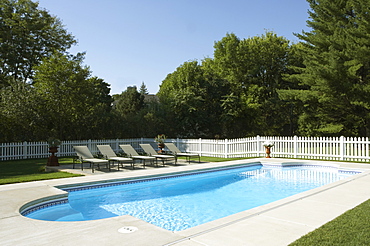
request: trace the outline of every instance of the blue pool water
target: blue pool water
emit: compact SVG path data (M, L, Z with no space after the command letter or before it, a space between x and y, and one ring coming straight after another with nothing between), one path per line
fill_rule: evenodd
M192 175L179 175L163 178L154 178L99 188L79 189L70 189L68 199L60 204L40 209L35 209L25 214L29 218L51 221L76 221L93 220L123 215L130 215L171 231L179 231L278 200L305 191L343 179L356 173L343 171L333 168L291 167L265 167L261 165L246 166L217 171L209 171Z

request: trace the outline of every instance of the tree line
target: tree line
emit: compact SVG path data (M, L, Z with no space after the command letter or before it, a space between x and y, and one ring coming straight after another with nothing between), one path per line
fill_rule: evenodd
M295 34L301 41L295 44L271 31L258 36L242 39L231 33L214 43L214 53L212 58L186 61L164 79L156 96L149 95L145 85L129 87L120 94L110 96L110 85L102 79L92 75L90 68L83 63L85 53L71 54L67 50L76 43L75 37L66 30L60 20L31 0L0 0L0 142L47 140L50 136L64 140L83 139L151 137L163 133L170 137L197 138L232 138L261 135L342 136L369 136L370 87L369 83L370 59L370 6L367 0L308 0L310 7L308 25L311 31Z

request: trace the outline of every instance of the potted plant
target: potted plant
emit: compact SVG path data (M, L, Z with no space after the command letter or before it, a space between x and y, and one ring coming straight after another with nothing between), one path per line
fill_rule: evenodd
M52 137L48 139L48 143L49 147L60 147L58 146L62 143L61 142L59 139L53 138Z
M58 152L58 147L60 146L61 142L59 139L53 138L52 137L48 139L49 153L53 154L48 158L47 166L59 166L59 164L57 156L54 154Z
M155 140L156 143L157 141L158 147L161 150L158 152L162 153L163 151L162 149L165 147L164 142L165 141L167 137L163 134L160 134L156 136L154 140Z
M266 154L267 154L266 158L272 158L270 157L271 151L271 147L275 146L274 145L274 143L270 141L267 141L263 143L263 145L266 149Z

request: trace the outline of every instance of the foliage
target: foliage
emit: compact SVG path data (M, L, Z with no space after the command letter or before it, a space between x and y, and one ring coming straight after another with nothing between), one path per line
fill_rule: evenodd
M115 117L115 120L117 137L124 137L129 138L139 136L140 126L143 126L140 122L142 118L141 111L144 107L144 96L137 91L137 86L128 87L125 91L118 95L113 96L114 100L113 113Z
M223 94L227 89L223 80L221 79L204 65L200 64L196 61L186 62L176 69L176 71L168 75L162 83L158 96L165 112L165 119L167 131L174 136L181 137L212 137L220 131L220 125L218 120L221 114L221 107L219 103ZM204 60L203 64L209 62Z
M284 80L283 75L288 72L289 59L289 41L268 31L265 35L241 40L234 34L228 34L221 40L215 43L214 59L206 58L200 64L196 61L185 62L172 73L168 75L162 84L158 95L165 108L169 112L167 121L172 128L170 133L183 137L212 137L216 136L229 137L237 137L258 134L280 134L282 128L291 123L289 120L290 108L286 103L279 98L278 89L288 89L292 83Z
M60 146L61 142L60 140L52 137L50 137L47 142L48 142L49 147L56 147Z
M40 115L40 99L34 90L31 85L25 83L20 81L12 81L11 85L0 90L0 141L6 142L17 141L22 141L36 139L39 134L41 134L42 129L43 115ZM46 135L43 139L47 139Z
M34 66L40 64L43 58L50 56L53 52L64 52L76 43L73 36L66 31L59 19L50 15L49 12L38 7L38 2L33 2L30 0L0 0L0 84L0 88L9 84L9 81L21 81L25 82L32 78L34 74Z
M230 92L224 98L222 106L227 116L224 121L229 122L228 128L237 126L237 134L250 135L260 134L269 135L279 135L286 124L287 112L281 109L284 103L280 99L276 90L286 88L288 84L283 77L287 70L289 54L289 41L271 32L265 32L267 34L246 39L241 40L233 34L228 34L222 40L215 43L214 62L215 71L226 80L230 85ZM231 133L233 137L237 136Z
M42 63L35 68L35 73L33 81L33 85L19 81L11 82L11 85L0 90L0 125L4 125L0 130L0 141L37 141L46 139L51 135L64 140L70 139L95 138L104 135L105 131L109 131L110 114L112 98L109 94L110 90L107 84L101 79L90 76L90 72L88 68L81 65L83 58L82 54L74 56L57 53L48 58L44 59ZM88 128L86 128L87 122L90 122Z
M368 59L370 51L370 30L369 26L370 14L368 10L368 1L358 0L341 1L319 0L308 0L311 8L310 15L311 19L307 22L312 31L296 35L303 40L297 52L303 59L303 67L297 67L294 79L297 79L307 87L307 92L311 97L309 101L297 94L301 101L305 104L303 112L299 117L300 133L304 135L361 136L369 136L370 104L369 90L370 86L369 80L370 64Z
M144 96L137 91L137 87L135 86L131 86L133 87L128 87L125 91L120 94L115 96L115 111L122 116L129 116L135 114L141 110L143 108L144 104Z
M162 145L167 138L166 135L162 134L159 134L154 138L155 142L160 143L162 143Z
M273 147L274 146L274 142L268 141L267 141L263 143L263 146L268 147Z
M290 135L297 134L305 136L370 136L370 60L370 14L367 0L334 1L324 0L308 0L311 8L308 24L312 31L296 34L302 41L293 45L285 38L271 32L258 36L242 39L231 33L214 43L214 58L206 58L200 61L186 61L162 81L157 97L150 95L143 81L138 91L136 86L129 87L119 95L110 96L109 84L97 77L92 76L89 67L83 64L84 54L71 55L66 52L75 42L74 37L65 30L59 19L38 7L38 3L27 0L0 0L0 134L0 141L4 142L44 140L51 135L63 140L74 139L150 137L162 132L171 137L194 138L234 138L257 135Z
M149 93L147 88L144 82L143 81L140 87L140 91L139 91L141 95L148 95Z
M77 56L65 55L57 53L49 58L44 60L42 64L36 67L35 77L33 81L33 85L36 92L41 99L42 110L44 115L44 120L42 124L47 132L55 133L58 138L63 139L75 139L88 138L96 136L96 131L106 123L105 112L109 112L111 102L108 85L101 79L94 77L90 77L90 72L88 67L82 65L83 58L83 54L78 54ZM88 130L84 126L87 122L91 122Z

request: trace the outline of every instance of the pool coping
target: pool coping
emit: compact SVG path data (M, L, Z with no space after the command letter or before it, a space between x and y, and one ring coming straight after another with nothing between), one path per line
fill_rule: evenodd
M298 160L275 158L258 158L220 163L194 163L184 166L143 170L135 170L131 172L121 172L62 179L32 182L0 186L0 220L2 245L48 245L52 243L56 245L92 244L97 245L126 245L246 245L273 245L286 245L327 222L370 198L370 189L365 188L370 185L370 165L356 163ZM54 186L72 185L91 182L99 182L109 179L133 178L148 175L159 175L167 173L182 172L210 168L257 162L269 164L280 163L321 163L325 165L332 165L347 169L357 170L361 169L366 171L346 179L305 192L268 204L223 218L179 232L171 232L155 226L130 216L123 216L93 221L71 222L53 222L33 220L20 215L19 211L23 205L36 199L56 195L63 196L65 193ZM127 227L137 227L137 231L130 233L122 233L117 230Z

